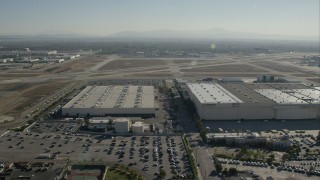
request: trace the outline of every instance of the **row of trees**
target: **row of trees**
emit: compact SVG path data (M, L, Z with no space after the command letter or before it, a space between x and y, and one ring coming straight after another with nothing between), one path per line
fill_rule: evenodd
M189 158L190 164L192 168L193 172L193 175L195 179L197 178L198 170L196 164L196 162L193 155L192 156L192 151L190 147L187 139L185 135L183 135L182 138L183 142L187 152Z
M201 136L202 140L206 142L207 140L206 133L207 133L205 128L200 117L198 115L195 107L193 102L190 100L185 100L185 103L188 108L193 120L196 126L199 133L200 133L200 138Z
M215 166L217 172L220 173L224 173L222 174L227 175L234 176L238 174L238 170L236 168L232 167L228 168L230 169L225 168L223 169L222 165L220 163L216 163Z

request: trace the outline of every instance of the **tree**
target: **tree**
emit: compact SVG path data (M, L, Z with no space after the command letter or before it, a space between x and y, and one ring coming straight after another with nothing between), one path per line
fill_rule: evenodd
M315 170L315 168L312 164L309 169L309 171L311 171Z
M238 172L236 168L232 167L230 167L229 170L229 174L232 175L236 175Z
M320 131L318 131L317 140L319 143L320 141Z
M219 163L218 162L215 166L217 172L220 173L222 170L223 169L221 164Z
M284 164L288 158L289 157L288 154L287 155L286 153L282 155L282 163Z
M109 128L111 128L113 124L113 120L111 119L109 119L108 124Z
M272 154L268 156L267 163L271 165L273 162L275 157L274 154Z
M87 126L89 125L89 119L85 119L84 121L84 125Z
M228 169L226 168L221 172L225 175L229 174L228 173Z
M310 152L310 149L308 148L306 149L305 150L307 154Z
M274 154L272 154L268 156L270 157L268 158L274 159L275 158Z
M164 169L160 169L160 170L159 174L162 179L164 179L166 175L166 171Z

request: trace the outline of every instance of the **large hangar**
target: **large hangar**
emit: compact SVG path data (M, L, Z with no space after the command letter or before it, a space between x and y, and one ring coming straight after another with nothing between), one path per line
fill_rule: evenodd
M240 120L244 119L253 120L276 119L286 120L295 119L314 119L320 116L320 90L315 88L310 88L300 84L264 84L258 83L254 84L238 83L223 83L219 84L213 83L188 83L186 88L190 98L194 103L200 118L207 120Z
M155 112L154 97L154 90L153 86L88 86L62 108L62 115L65 116L154 116Z

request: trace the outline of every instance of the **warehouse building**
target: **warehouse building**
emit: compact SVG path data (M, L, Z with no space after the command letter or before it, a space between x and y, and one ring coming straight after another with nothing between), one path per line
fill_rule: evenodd
M110 128L110 119L107 119L98 117L94 117L94 118L89 119L88 124L88 129L93 130L107 130L105 129Z
M221 142L225 143L229 145L242 145L246 144L253 145L257 144L266 143L267 141L267 139L266 138L261 136L257 133L240 133L242 134L236 133L210 133L206 135L207 137L207 141L210 143L217 143Z
M277 84L268 83L264 84L229 83L214 84L216 83L188 83L186 89L190 98L194 103L197 111L200 117L205 120L241 120L250 119L254 120L275 119L285 120L296 119L315 119L319 117L320 113L320 90L315 88L310 88L300 84L281 83Z
M65 116L132 116L149 117L153 117L155 113L154 96L154 90L153 86L88 86L62 108L62 115Z
M270 146L269 148L276 150L282 150L287 149L291 147L291 140L290 140L288 135L286 135L279 137L275 137L269 138L265 136L261 136L260 134L253 132L250 133L209 133L206 135L208 144L209 143L222 143L230 146L236 146L247 145L251 146L258 145L267 144L267 142Z
M128 133L130 129L131 125L131 123L130 119L124 118L119 118L114 120L115 122L115 126L114 124L115 130L115 132L120 133Z
M143 133L144 131L144 124L141 122L134 122L136 123L132 124L132 132L135 133Z

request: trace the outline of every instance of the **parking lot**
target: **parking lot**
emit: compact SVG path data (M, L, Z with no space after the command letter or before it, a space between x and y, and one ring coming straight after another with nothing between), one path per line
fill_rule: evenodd
M155 90L156 97L155 102L157 109L155 113L155 117L154 118L150 118L144 119L144 122L150 124L154 124L155 126L155 130L159 132L169 133L174 132L178 129L177 128L175 124L172 120L176 115L174 113L170 103L170 98L168 94L169 93L161 93L157 90Z
M10 176L10 179L27 179L31 178L35 180L50 179L55 179L55 177L59 176L63 168L63 166L56 165L52 162L42 162L44 161L32 162L33 163L26 161L18 161L20 162L8 163L0 163L0 180L2 177L6 177Z
M299 179L305 179L318 180L320 175L320 168L314 170L309 172L309 169L306 169L302 166L286 164L287 165L275 167L276 166L269 166L265 163L253 162L249 162L243 161L218 158L217 161L223 164L223 167L228 167L226 168L234 167L241 171L247 171L254 175L259 176L265 179L269 176L271 176L276 179L293 177Z
M62 133L66 134L70 133L74 133L78 130L81 125L81 123L74 123L63 121L39 121L36 123L31 127L29 129L30 132L43 133L49 133L62 134Z
M223 166L228 168L233 167L237 168L239 170L248 171L253 171L253 174L258 175L263 178L265 178L271 175L275 178L285 178L294 177L300 179L319 179L320 173L319 147L319 143L318 145L315 138L318 132L319 131L295 131L281 130L283 131L261 132L259 134L269 138L278 137L278 138L286 134L291 141L292 146L299 147L300 151L296 156L290 157L283 164L282 155L286 153L286 151L269 151L261 149L259 154L264 156L266 158L273 154L275 158L274 164L267 164L266 162L258 161L250 160L252 161L243 161L239 160L239 157L229 158L218 158L215 160L219 163L223 164ZM222 154L229 155L236 154L240 149L236 147L214 147L207 151L213 154ZM258 152L258 149L248 149L254 152Z
M70 135L49 133L23 132L16 133L12 132L0 137L0 162L25 161L35 162L39 160L41 154L50 154L52 159L43 159L43 161L53 161L57 163L64 163L69 158L72 162L97 162L104 161L108 163L119 163L129 166L134 169L141 171L143 176L147 179L156 178L160 168L164 169L167 175L166 178L171 178L174 173L181 175L181 177L190 176L192 171L180 136L152 136L144 137L140 136L128 137L120 137L92 136L81 134ZM50 128L56 129L58 125ZM46 126L44 123L40 126ZM45 131L51 131L47 129Z

